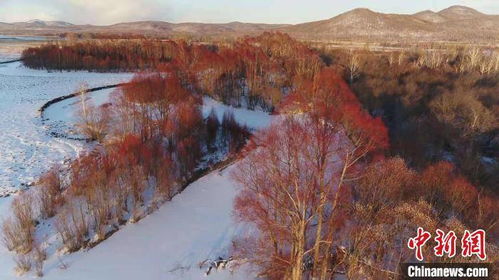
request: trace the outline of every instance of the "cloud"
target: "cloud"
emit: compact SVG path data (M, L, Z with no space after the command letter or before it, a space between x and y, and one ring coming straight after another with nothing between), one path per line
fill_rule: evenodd
M411 1L389 0L376 1L372 0L353 0L347 1L331 0L188 0L0 0L0 22L26 21L31 19L54 20L61 20L79 24L95 24L104 25L127 21L150 20L161 20L175 22L197 21L202 22L225 22L234 21L280 23L296 23L323 19L328 18L357 7L366 7L380 12L395 13L413 13L427 9L439 10L452 5L464 5L472 7L489 14L499 14L499 0L425 0Z
M53 9L49 6L45 6L38 2L29 3L29 5L19 5L20 3L25 2L32 2L28 1L19 0L21 1L11 0L0 0L0 22L12 22L23 21L27 20L26 15L30 15L30 19L38 18L42 18L48 20L52 20L56 19L56 15L53 13Z
M105 1L101 0L54 0L61 7L60 12L61 16L65 16L81 22L90 23L108 24L126 21L154 19L164 19L169 17L168 12L169 10L166 1L152 0L109 0Z
M63 20L79 24L110 24L118 22L143 20L166 19L170 19L172 14L167 1L159 0L42 0L0 0L0 21L23 21L35 18L45 20Z

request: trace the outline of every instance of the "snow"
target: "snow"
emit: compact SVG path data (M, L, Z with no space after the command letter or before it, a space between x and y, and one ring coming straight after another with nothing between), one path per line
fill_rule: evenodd
M0 33L0 62L18 59L23 49L34 46L38 45L44 41L50 40L55 38L42 37L24 36L19 36L1 35Z
M77 90L81 84L86 83L91 87L113 84L129 80L133 74L74 72L51 72L29 69L18 63L0 65L0 129L3 133L0 133L0 191L7 189L17 188L22 185L28 184L54 163L60 163L69 158L73 158L86 147L84 142L53 138L42 125L38 110L44 103L53 98L68 94Z
M74 139L84 139L84 137L77 132L76 125L79 119L78 114L81 108L81 96L76 96L78 97L69 98L51 105L45 111L43 115L45 120L44 123L48 131L52 133L61 134L65 135ZM114 87L110 89L105 89L93 92L85 93L85 99L87 100L87 104L91 104L97 107L110 101L109 96L110 98L112 92L116 90Z
M229 174L232 166L223 171L216 171L209 174L190 185L187 189L164 204L157 211L134 224L129 224L100 244L89 251L76 253L61 257L64 263L68 264L68 268L64 270L59 269L59 260L55 257L50 258L45 265L44 279L53 280L65 279L78 280L92 279L97 280L115 279L126 280L142 279L146 280L163 279L171 279L196 280L205 278L204 273L207 267L199 268L199 263L208 258L228 257L228 249L234 236L246 233L242 225L234 223L232 213L233 200L237 190ZM227 279L242 280L256 278L243 266L232 273L228 270L213 271L205 279L212 279L223 280ZM0 279L13 279L11 273L0 273Z
M246 125L250 128L255 129L260 129L268 126L274 117L262 111L256 110L251 110L243 108L235 108L221 103L209 97L203 97L203 116L206 117L209 115L212 109L215 109L220 122L222 121L224 112L229 111L234 112L234 115L237 122L242 125Z
M49 39L46 37L27 36L16 36L4 35L0 35L0 41L10 42L11 40L12 42L19 41L45 41Z
M207 259L213 260L219 257L229 258L231 242L236 235L249 234L248 228L235 222L232 216L233 200L237 192L237 186L230 176L233 165L224 170L212 172L193 183L170 201L162 205L158 210L134 224L128 224L109 238L88 251L81 251L67 255L50 254L44 266L44 279L51 280L106 280L110 279L131 280L139 279L150 280L158 279L183 280L205 279L222 280L247 280L257 278L245 263L236 269L215 270L205 277L206 266L200 268L198 264ZM21 277L15 276L13 269L14 265L11 254L0 244L0 280L31 279L33 274L27 274ZM38 237L46 244L57 242L57 238L49 234ZM8 199L0 200L0 210L7 205ZM61 270L61 261L69 267ZM47 228L46 233L51 231Z
M14 261L13 261L11 253L5 248L4 244L0 240L0 279L13 279L12 274L13 269L15 265ZM0 225L4 221L10 211L10 207L12 199L12 196L7 198L0 198Z
M0 53L0 62L8 61L18 59L19 57L19 56L15 54L5 53Z
M199 263L207 259L215 259L219 257L229 257L231 243L234 237L249 233L247 228L234 222L232 215L233 201L238 189L230 177L232 166L222 171L215 171L199 179L171 200L160 206L158 210L134 224L127 224L108 239L91 249L66 255L57 253L55 249L60 242L50 222L39 225L37 238L47 250L48 258L44 267L44 279L54 280L119 279L124 280L185 279L244 280L256 278L245 264L235 270L212 271L208 276L203 275L207 267L199 268ZM51 72L27 69L19 63L0 65L0 127L3 132L0 136L0 186L14 187L33 180L53 163L74 157L87 146L81 141L52 138L47 132L48 127L42 127L38 109L48 100L75 91L84 81L91 87L118 83L129 79L132 74L106 74L82 72ZM274 117L262 112L230 107L204 97L203 115L207 116L214 107L220 119L225 111L233 111L237 121L255 130L268 126ZM49 107L45 114L49 124L62 123L62 129L68 129L75 120L74 110L78 105L79 99L72 98ZM33 279L33 272L21 277L15 276L12 256L0 241L0 280ZM106 102L112 89L93 93L89 96L97 105ZM12 197L0 199L0 219L9 215ZM61 270L61 259L68 267Z

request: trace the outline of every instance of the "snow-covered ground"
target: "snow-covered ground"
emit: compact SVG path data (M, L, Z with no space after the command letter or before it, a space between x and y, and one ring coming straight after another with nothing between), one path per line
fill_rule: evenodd
M77 138L83 138L76 132L75 125L78 120L78 112L81 107L81 96L67 99L57 103L53 104L46 109L43 115L45 119L44 123L46 128L49 132L62 133L67 136ZM250 110L243 108L234 108L223 104L209 97L204 97L202 111L204 118L208 117L213 108L216 112L220 122L223 120L223 116L225 112L229 111L233 112L237 122L247 126L251 129L259 129L268 126L274 116L268 114L261 111L254 110ZM110 97L115 88L113 88L87 93L85 96L86 99L91 101L92 104L97 107L103 104L110 102Z
M0 62L3 62L18 59L20 58L19 50L15 49L15 45L14 47L13 44L8 43L6 40L2 39L2 35L0 35Z
M232 216L233 200L237 192L237 185L230 177L230 170L235 167L231 166L224 170L212 172L193 183L170 201L163 204L158 210L134 224L127 224L108 239L91 249L67 255L51 252L44 268L44 279L55 280L118 279L123 280L188 279L240 280L255 279L255 275L244 263L236 269L215 270L205 277L206 265L200 268L199 264L208 259L214 260L219 257L228 258L233 236L248 234L248 229L235 222ZM214 106L220 118L227 109L233 111L236 119L255 129L268 126L273 117L263 112L252 112L247 110L227 107L212 100L207 100L203 112L207 115ZM16 276L13 269L15 265L9 252L0 244L0 279L10 280L19 279L32 279L32 272L20 278ZM65 111L71 119L70 108L78 105L76 100L55 104L52 113L57 112L56 116L62 116ZM46 235L39 236L43 247L54 248L54 243L60 242L52 229L46 228ZM105 98L96 96L96 103L104 102ZM7 205L0 202L0 210ZM63 263L67 268L61 268Z
M209 97L203 97L203 114L206 118L210 113L213 108L217 114L219 121L222 121L224 113L227 111L233 111L235 119L239 124L247 126L252 129L260 129L268 126L274 117L274 116L268 114L261 111L255 110L250 110L243 108L235 108L221 103Z
M38 110L45 102L56 97L68 94L77 90L81 84L86 83L91 87L106 85L127 81L131 78L131 74L98 73L78 72L50 72L25 68L19 63L0 65L0 131L0 189L17 188L21 185L30 183L41 173L54 163L61 162L68 158L73 158L85 147L83 142L52 138L42 125Z
M238 190L229 175L232 166L224 170L212 172L190 185L183 192L161 206L157 211L134 224L128 224L109 238L92 249L67 255L50 252L44 268L44 279L64 280L93 279L147 280L162 279L204 279L205 266L199 269L199 263L205 260L228 256L233 236L247 233L245 228L235 223L232 217L233 199ZM81 72L50 72L26 69L19 63L0 65L0 126L4 133L0 134L0 186L14 186L31 181L52 163L75 157L86 145L82 142L49 137L46 126L42 128L38 108L48 100L75 91L84 81L91 87L112 84L128 80L131 74L105 74ZM221 121L224 111L232 110L237 121L254 129L268 126L273 117L261 112L225 106L209 98L204 98L203 114L207 116L214 107ZM44 116L49 119L49 123L62 123L69 129L75 118L74 113L78 107L78 98L73 98L51 106ZM0 280L33 279L32 272L20 278L15 275L13 257L0 241ZM244 265L232 273L228 270L214 271L205 279L254 279L254 275ZM46 248L54 248L54 244L60 241L52 228L43 229L46 234L38 237ZM106 101L111 89L90 94L97 105ZM0 219L8 215L11 198L0 199ZM61 270L61 263L67 264L67 268Z
M37 46L45 41L52 40L56 39L54 38L44 37L22 36L0 35L0 62L11 60L18 59L23 49L30 47Z
M58 135L63 135L72 139L84 139L86 138L78 133L76 125L79 120L79 113L81 109L81 104L82 96L79 96L71 98L53 104L46 109L43 114L45 128L51 133ZM115 88L106 89L85 94L85 97L87 104L91 104L98 107L110 101L110 97Z
M142 279L147 280L181 280L215 279L217 280L234 279L243 280L255 278L245 265L231 273L230 269L214 271L205 277L206 266L199 268L199 263L207 259L227 257L233 236L246 233L244 227L234 223L232 214L233 199L237 192L235 184L230 178L230 167L222 171L216 171L196 181L171 201L164 204L157 211L134 224L129 224L93 249L59 257L69 268L61 269L61 261L56 257L51 257L46 263L44 271L44 279L53 280L107 280L111 279L130 280ZM0 270L0 279L16 279L10 267L7 271Z

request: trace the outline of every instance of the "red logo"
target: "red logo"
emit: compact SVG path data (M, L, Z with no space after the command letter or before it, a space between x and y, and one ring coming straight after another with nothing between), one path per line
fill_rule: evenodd
M442 230L438 229L436 230L437 234L437 237L435 237L435 242L436 240L437 244L434 248L434 250L435 256L442 257L444 256L444 253L448 254L448 257L453 258L456 254L456 239L457 239L456 235L453 231L449 231L446 235Z
M480 229L471 233L466 229L463 236L461 239L461 248L462 250L461 255L464 257L471 257L475 255L482 260L486 260L485 243L485 231ZM440 257L447 255L450 259L456 255L456 245L457 237L454 231L449 231L446 235L444 231L437 229L436 232L437 235L434 239L437 244L433 249L435 256ZM416 236L408 240L408 248L415 251L415 256L419 261L423 261L423 247L431 237L430 233L419 227Z
M485 243L485 230L477 230L471 233L467 230L465 230L463 238L461 239L462 253L462 257L470 257L474 255L478 256L482 260L486 260Z
M418 260L422 262L423 258L422 248L427 241L431 238L431 234L428 232L424 231L424 229L420 227L419 227L417 231L417 236L408 240L408 246L410 249L414 249L416 250L415 255Z

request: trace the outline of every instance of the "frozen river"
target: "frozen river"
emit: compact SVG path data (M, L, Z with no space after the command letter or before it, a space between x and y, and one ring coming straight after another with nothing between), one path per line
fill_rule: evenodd
M85 147L83 142L54 138L48 135L47 128L42 125L38 110L45 102L56 97L68 94L77 90L84 83L91 87L113 84L127 81L131 78L132 74L73 72L50 72L25 68L20 62L0 65L0 191L15 188L34 181L36 177L55 163L60 163L67 159L75 157Z

